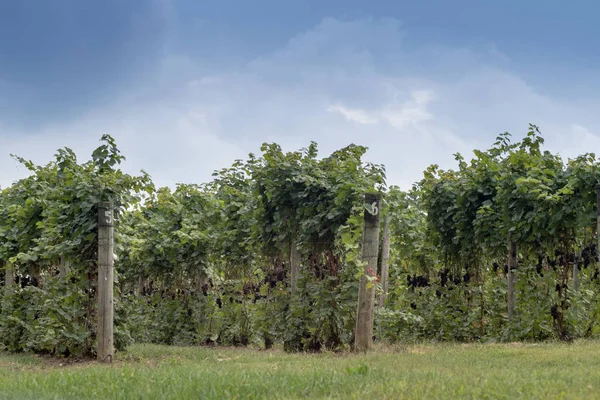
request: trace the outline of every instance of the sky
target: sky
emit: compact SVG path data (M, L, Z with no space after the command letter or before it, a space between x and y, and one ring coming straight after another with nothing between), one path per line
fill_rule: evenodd
M518 139L527 132L529 122L539 125L548 149L567 158L600 149L600 59L600 24L596 24L600 3L590 1L442 0L403 1L329 0L133 0L0 0L0 188L28 174L9 154L15 154L40 164L50 161L58 148L71 147L83 161L88 159L103 133L112 135L127 159L122 168L131 174L147 171L158 186L210 181L212 172L258 151L263 142L277 142L287 151L297 150L317 141L322 157L351 143L368 146L366 160L386 165L389 184L407 189L422 177L422 171L433 163L449 169L456 166L453 154L459 152L469 158L475 148L488 148L498 134L508 131Z

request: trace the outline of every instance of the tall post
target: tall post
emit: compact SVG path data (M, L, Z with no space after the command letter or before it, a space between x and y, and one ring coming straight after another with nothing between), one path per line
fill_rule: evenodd
M62 256L60 257L59 266L59 276L61 279L65 279L68 272L69 272L70 268L70 264L68 260L64 257Z
M299 250L297 240L293 239L290 245L290 275L291 293L293 294L296 292L300 266L301 255Z
M382 292L379 299L379 307L384 307L387 296L388 291L389 269L390 247L389 217L387 214L384 218L383 236L382 243L382 256L381 267L382 265L381 276Z
M580 276L579 263L576 261L573 265L573 272L572 270L573 285L574 291L579 291L580 285Z
M103 202L99 204L98 229L98 330L97 334L98 344L97 356L100 361L104 362L108 361L112 363L114 357L113 336L114 312L113 296L114 258L113 252L114 242L114 221L112 204L109 202Z
M142 296L144 293L144 292L146 281L145 277L143 275L139 275L138 278L138 283L137 292L138 296Z
M370 282L368 276L376 276L379 245L380 215L381 194L377 193L367 193L365 196L365 204L362 252L361 259L365 263L364 272L361 277L358 298L357 317L355 337L355 351L365 351L371 349L373 345L373 334L375 291L374 282Z
M514 271L517 265L517 245L515 241L509 240L508 265L508 271L507 275L508 283L507 298L508 314L508 318L509 322L512 321L514 314L514 310L516 295L516 277Z
M10 286L14 285L15 281L15 277L14 268L11 263L6 264L5 275L5 286Z

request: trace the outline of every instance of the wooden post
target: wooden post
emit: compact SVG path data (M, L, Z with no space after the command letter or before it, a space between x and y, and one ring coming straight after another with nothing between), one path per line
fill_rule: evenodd
M513 320L516 293L515 284L516 286L516 277L514 271L517 265L517 246L515 241L509 240L508 265L508 271L507 275L508 283L507 298L508 314L508 318L509 322Z
M355 335L355 351L365 351L371 349L373 345L373 329L375 294L375 284L368 281L367 276L372 276L376 274L378 257L379 243L380 217L380 209L381 195L377 193L367 193L365 196L365 203L366 209L364 213L364 225L363 234L362 253L361 260L366 263L363 275L361 277L358 298L356 330Z
M97 356L100 361L104 362L108 361L112 363L114 358L113 335L114 314L113 293L113 288L114 284L113 277L114 258L113 254L114 240L114 221L112 204L109 202L101 202L99 206L98 229L98 330L97 334L98 346Z
M579 291L580 283L580 275L579 266L578 262L575 262L573 266L573 272L572 270L573 280L573 285L574 291Z
M300 252L298 249L298 244L296 240L292 240L290 246L290 275L291 293L293 294L296 292L300 266L301 256Z
M14 268L10 263L8 263L5 270L5 286L10 286L14 285L15 281L15 277Z
M144 276L143 275L139 275L138 279L138 283L137 292L138 296L142 296L144 294L144 290L146 282L146 280Z
M390 247L389 217L387 214L384 218L383 236L382 243L381 281L382 287L382 292L379 299L379 307L384 307L387 296L388 290L389 269Z
M59 267L59 275L60 279L65 279L67 274L68 273L70 268L70 264L68 260L66 258L62 257L60 258Z

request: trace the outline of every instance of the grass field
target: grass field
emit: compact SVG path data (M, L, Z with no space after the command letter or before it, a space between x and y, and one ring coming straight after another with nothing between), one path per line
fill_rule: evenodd
M600 399L600 342L578 342L574 344L508 344L484 345L428 344L378 349L369 355L332 354L290 355L277 350L263 351L242 349L171 347L151 345L134 345L112 365L101 365L91 361L70 363L27 355L0 354L0 398L15 399L269 399L321 398L412 399L497 399L576 399Z

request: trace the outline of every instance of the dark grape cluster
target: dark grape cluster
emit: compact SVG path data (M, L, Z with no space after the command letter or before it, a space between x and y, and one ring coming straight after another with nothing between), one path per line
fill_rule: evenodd
M561 285L557 283L555 286L555 291L560 293L561 289L567 290L568 289L568 285L566 283Z
M412 288L422 288L430 286L429 279L429 277L424 275L423 276L419 276L415 274L414 276L408 275L407 276L407 282L409 287Z
M599 260L596 243L583 249L581 254L581 258L583 262L583 267L584 269L594 262L598 262Z
M259 283L255 283L245 282L241 291L234 291L228 288L222 287L215 288L211 279L202 285L201 289L203 296L208 296L210 291L218 291L218 297L215 302L220 309L223 305L223 299L227 299L230 304L235 303L242 304L242 296L246 296L254 294L253 303L256 303L257 301L266 297L260 294L260 289L263 284L268 284L271 289L275 288L279 282L285 282L287 276L286 271L282 269L279 269L268 275Z
M447 285L448 281L450 277L450 270L447 268L443 270L440 275L440 283L442 287L448 286Z
M28 286L32 286L37 287L39 286L39 282L37 278L29 275L16 274L14 280L16 284L20 284L21 288L23 288L23 289Z
M454 276L450 273L450 269L447 268L440 272L440 286L447 287L449 282L451 282L455 285L459 285L463 282L468 284L471 280L471 276L469 272L466 272L462 277L459 275L454 275Z
M555 303L554 306L553 304L550 310L550 313L554 320L556 320L559 318L560 314L559 309L558 311L558 307Z
M536 266L536 273L542 277L544 276L544 275L542 271L543 269L543 265L540 263L539 262Z
M464 276L463 275L463 280L465 283L469 283L471 279L471 277L469 273L470 272L466 272Z

